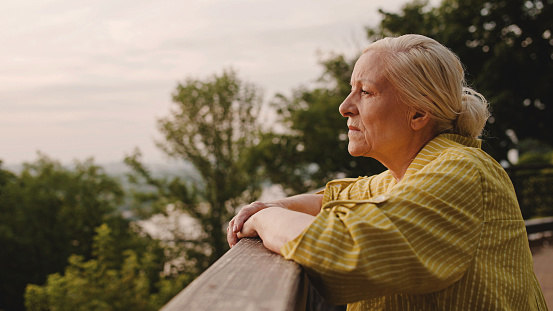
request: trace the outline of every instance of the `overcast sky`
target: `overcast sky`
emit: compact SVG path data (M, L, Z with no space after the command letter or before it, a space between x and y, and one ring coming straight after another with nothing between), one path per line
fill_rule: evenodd
M397 11L407 0L314 0L310 1L296 0L114 0L74 1L19 0L1 2L0 12L0 159L6 164L16 164L37 159L37 150L64 163L94 157L96 163L119 162L137 146L142 150L145 162L166 162L167 158L157 150L153 141L159 137L155 119L168 114L171 103L170 96L177 83L188 77L205 78L232 66L241 79L258 84L268 98L278 91L286 93L300 85L307 85L321 75L320 54L327 55L331 52L353 55L366 45L364 27L377 24L380 18L376 10Z

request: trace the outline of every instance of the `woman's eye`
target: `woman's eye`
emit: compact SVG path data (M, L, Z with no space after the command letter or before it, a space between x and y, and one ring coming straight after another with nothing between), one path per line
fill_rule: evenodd
M371 93L362 89L361 92L363 95L370 95Z

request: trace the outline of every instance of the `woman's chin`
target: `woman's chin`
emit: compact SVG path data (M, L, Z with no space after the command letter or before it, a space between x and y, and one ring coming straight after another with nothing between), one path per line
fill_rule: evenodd
M367 152L366 148L360 149L362 148L357 148L350 146L348 146L348 151L350 155L356 157L365 156Z

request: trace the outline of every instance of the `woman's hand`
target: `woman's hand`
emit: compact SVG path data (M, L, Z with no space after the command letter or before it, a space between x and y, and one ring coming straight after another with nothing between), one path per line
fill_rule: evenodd
M315 216L278 207L269 207L261 210L250 217L243 225L241 231L236 234L237 240L242 238L251 237L260 237L265 247L270 250L276 253L280 253L281 247L286 243L296 238L313 220Z
M243 231L243 227L252 216L257 213L268 208L272 208L281 209L298 212L314 216L320 212L323 196L322 194L302 194L286 198L267 203L265 203L256 201L243 207L233 219L229 222L229 226L227 228L227 241L232 248L237 243L240 238L237 234L241 231Z
M265 203L256 201L241 208L237 215L230 221L227 230L227 241L231 248L237 243L239 239L237 235L239 232L243 230L244 223L253 215L258 212L268 207L285 207L280 203ZM256 234L248 237L254 237L258 235Z

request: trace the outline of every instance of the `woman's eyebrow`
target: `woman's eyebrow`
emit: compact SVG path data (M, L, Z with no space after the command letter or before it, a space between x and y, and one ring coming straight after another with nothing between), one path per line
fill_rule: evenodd
M350 85L358 84L360 83L370 85L375 85L377 84L373 81L369 79L365 78L359 78L361 79L357 79L353 80L353 78L350 82Z
M357 82L358 84L362 84L365 87L378 88L378 84L374 81L369 79L363 78L362 79L358 79Z

